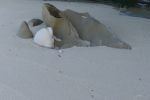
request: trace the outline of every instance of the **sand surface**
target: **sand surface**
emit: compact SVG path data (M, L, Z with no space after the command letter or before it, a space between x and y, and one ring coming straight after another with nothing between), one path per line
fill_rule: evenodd
M41 8L43 1L41 0L0 0L0 100L150 100L150 52L150 19L139 18L122 15L116 10L110 6L99 4L58 2L48 1L53 4L60 9L71 9L80 12L88 12L97 19L106 25L109 29L115 33L124 41L128 43L132 46L132 50L116 49L102 46L98 47L75 47L59 51L40 47L32 42L34 41L30 39L21 39L16 36L19 26L23 20L29 20L33 18L41 18Z

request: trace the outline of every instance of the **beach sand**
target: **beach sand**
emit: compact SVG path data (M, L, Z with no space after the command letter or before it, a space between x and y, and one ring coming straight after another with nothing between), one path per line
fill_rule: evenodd
M33 43L33 39L22 39L16 36L20 25L22 21L26 20L27 21L33 18L41 18L41 8L44 1L40 0L1 0L0 3L0 100L149 100L150 98L150 52L150 20L148 19L133 17L122 15L116 10L113 7L101 4L87 3L79 3L48 1L50 3L63 10L67 9L71 9L80 12L88 12L94 17L105 25L120 38L124 41L128 43L132 46L132 50L117 49L103 46L93 47L75 47L67 49L59 50L55 50L41 47Z

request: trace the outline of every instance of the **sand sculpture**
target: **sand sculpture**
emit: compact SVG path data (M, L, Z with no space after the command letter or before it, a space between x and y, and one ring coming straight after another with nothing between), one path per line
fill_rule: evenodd
M70 10L68 10L62 11L57 8L51 4L45 3L42 8L42 14L44 24L43 22L42 24L42 21L35 19L37 20L31 20L30 23L33 23L29 25L29 23L25 22L21 25L19 33L18 33L20 37L25 38L23 37L27 38L35 36L36 32L31 30L34 30L34 27L40 27L38 26L46 27L50 27L52 28L54 37L56 37L62 41L60 41L54 40L54 48L67 48L75 46L85 46L83 47L92 46L106 46L115 48L126 49L131 49L131 46L128 44L120 40L116 35L109 31L105 25L101 23L97 20L90 16L90 14L86 13L80 13ZM43 23L45 26L42 26ZM32 27L29 26L33 25L32 26ZM37 24L32 24L35 23ZM36 29L39 30L41 29Z

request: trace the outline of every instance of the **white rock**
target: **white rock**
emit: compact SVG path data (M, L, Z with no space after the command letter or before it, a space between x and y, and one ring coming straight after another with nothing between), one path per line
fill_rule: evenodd
M54 40L53 31L51 27L47 27L49 28L43 28L38 31L35 35L33 41L37 44L41 46L52 48L54 48Z

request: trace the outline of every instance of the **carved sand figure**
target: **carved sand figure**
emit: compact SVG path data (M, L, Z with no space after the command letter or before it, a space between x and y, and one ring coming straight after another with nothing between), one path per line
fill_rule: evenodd
M43 33L44 34L45 34L44 39L50 39L44 41L48 41L54 44L48 47L55 48L67 48L75 46L85 46L83 47L92 46L106 46L115 48L126 49L131 49L131 46L128 44L122 41L115 35L111 32L109 31L105 25L101 23L97 20L92 17L87 13L80 13L70 10L61 11L54 6L48 3L45 3L42 8L42 11L43 21L39 19L33 19L27 23L28 22L23 22L23 23L20 28L18 36L22 37L23 38L28 38L35 37L38 32L40 29L49 27L52 28L53 32L53 33L50 38L45 38L45 36L49 36L47 33ZM36 39L39 42L37 39L41 39L39 36L44 37L41 35L42 33L47 31L40 31L40 34ZM56 37L58 38L53 38L51 37ZM43 42L43 43L47 43L48 44L47 42Z

